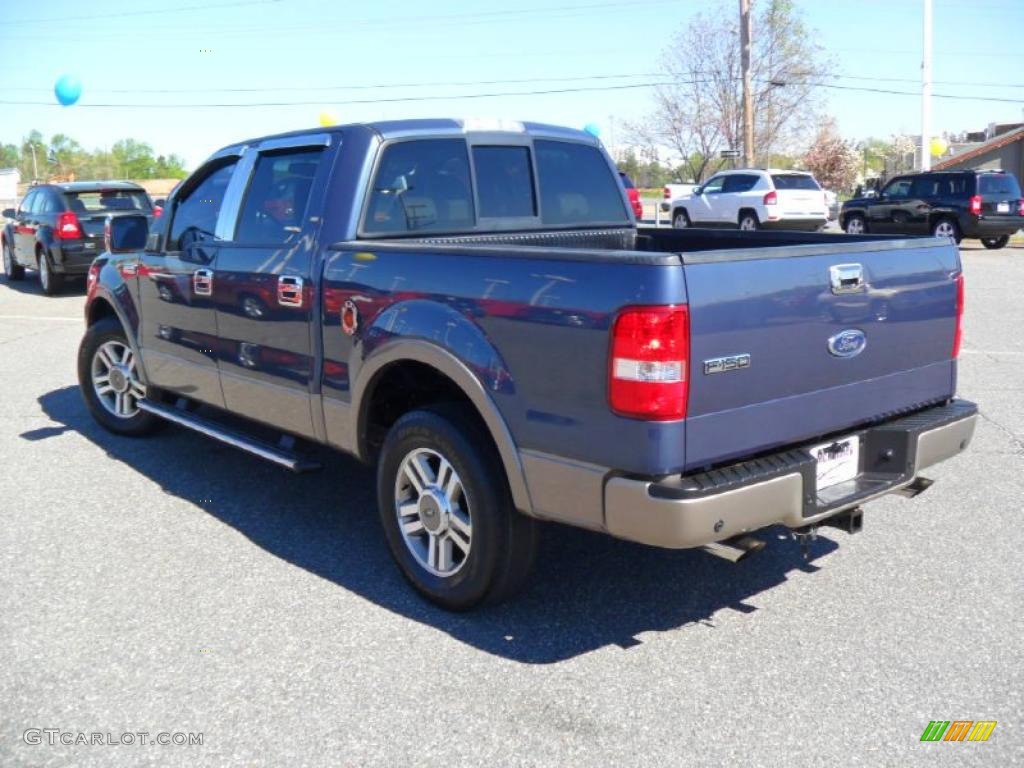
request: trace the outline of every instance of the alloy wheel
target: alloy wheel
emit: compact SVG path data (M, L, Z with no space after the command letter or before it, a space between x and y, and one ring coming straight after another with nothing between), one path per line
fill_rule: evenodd
M130 419L138 413L138 401L145 397L146 389L139 379L134 354L127 344L114 340L105 342L97 348L92 360L91 375L93 387L99 401L108 412L120 419Z
M436 576L449 577L460 571L467 561L472 543L472 518L467 497L461 479L449 460L435 449L419 448L408 453L400 463L395 484L395 509L402 538L420 566Z

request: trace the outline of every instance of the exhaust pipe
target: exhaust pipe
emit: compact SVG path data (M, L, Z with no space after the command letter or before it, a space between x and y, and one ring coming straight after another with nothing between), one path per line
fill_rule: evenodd
M912 498L924 492L934 484L934 481L922 476L918 476L908 485L893 492L908 498Z
M764 542L751 536L741 535L717 542L713 542L702 546L703 551L734 563L738 562L766 547Z

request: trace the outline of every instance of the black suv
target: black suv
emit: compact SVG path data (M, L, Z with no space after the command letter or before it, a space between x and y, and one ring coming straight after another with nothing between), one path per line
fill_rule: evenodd
M65 276L85 275L94 257L103 250L104 223L108 215L129 214L142 214L152 219L153 209L149 196L141 186L124 181L91 181L38 185L31 188L17 209L4 209L3 216L10 220L0 234L5 276L11 281L23 279L25 268L38 270L42 288L47 295L55 295L62 287Z
M980 239L986 248L996 249L1004 247L1013 233L1024 226L1024 202L1018 181L1011 172L971 170L926 172L899 176L889 181L876 196L851 199L843 204L840 215L840 226L850 234L872 233L947 236L959 243L964 237Z

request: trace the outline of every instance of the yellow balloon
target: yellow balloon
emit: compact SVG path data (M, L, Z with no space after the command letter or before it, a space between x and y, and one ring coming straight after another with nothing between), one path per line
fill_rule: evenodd
M948 143L943 137L934 137L930 143L931 156L941 156L945 154L948 149Z
M326 110L320 112L319 119L319 124L323 127L329 127L336 124L337 120L334 114Z

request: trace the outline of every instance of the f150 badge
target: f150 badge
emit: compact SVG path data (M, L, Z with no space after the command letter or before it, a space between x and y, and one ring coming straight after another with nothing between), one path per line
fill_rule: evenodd
M749 367L751 363L751 355L748 353L740 354L711 359L703 361L704 374L706 375L725 372Z
M832 336L828 340L828 348L830 353L835 356L843 358L851 358L861 353L866 346L866 337L863 331L855 329L846 329Z

